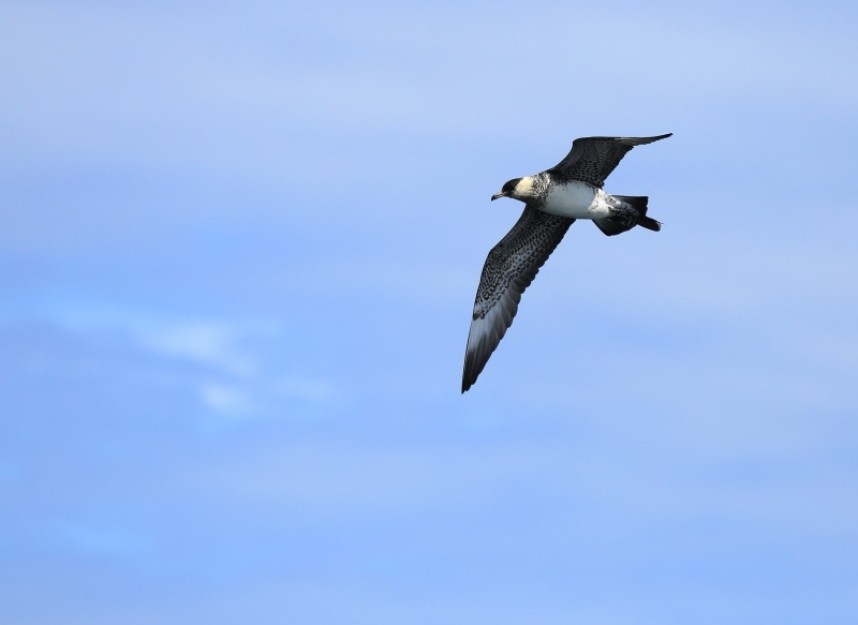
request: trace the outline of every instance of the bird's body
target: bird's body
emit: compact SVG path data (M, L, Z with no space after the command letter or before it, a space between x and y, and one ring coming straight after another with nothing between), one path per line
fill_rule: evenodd
M550 214L577 219L595 219L608 217L610 213L610 205L608 201L608 194L602 189L585 182L574 180L566 182L549 182L548 188L543 201L536 208Z
M648 197L611 195L603 190L604 181L626 153L635 146L654 142L672 135L667 134L653 137L591 137L576 139L568 155L555 167L537 174L508 181L492 198L509 197L525 202L525 210L510 232L491 250L484 266L476 297L466 351L461 392L468 390L474 383L515 316L521 295L575 220L591 219L603 233L610 236L622 233L638 225L658 232L661 224L646 215Z

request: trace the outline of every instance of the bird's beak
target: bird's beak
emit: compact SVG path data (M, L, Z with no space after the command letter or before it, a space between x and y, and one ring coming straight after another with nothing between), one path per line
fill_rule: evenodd
M493 195L492 194L491 201L493 201L502 197L504 197L507 195L503 192L500 192Z

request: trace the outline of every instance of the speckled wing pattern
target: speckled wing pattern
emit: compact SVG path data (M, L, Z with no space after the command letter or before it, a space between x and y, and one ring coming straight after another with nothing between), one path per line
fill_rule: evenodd
M578 180L586 182L598 187L602 187L606 179L624 157L634 146L647 144L670 137L672 133L650 137L585 137L574 140L571 150L563 160L548 171L554 178L562 180Z
M562 239L574 219L549 214L527 205L516 224L490 252L485 262L476 296L466 350L462 382L462 392L467 391L474 383L513 320L522 294L531 283L540 268Z

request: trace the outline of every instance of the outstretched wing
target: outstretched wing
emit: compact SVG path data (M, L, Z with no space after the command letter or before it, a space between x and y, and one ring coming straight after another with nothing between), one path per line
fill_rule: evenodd
M532 281L539 269L562 239L574 219L551 215L527 205L516 224L489 253L484 266L476 296L466 350L462 382L462 392L467 391L474 383L513 320L522 294Z
M671 136L672 132L664 135L649 137L587 137L574 140L571 150L563 160L548 171L555 177L564 180L580 180L599 187L603 186L606 179L626 154L635 146L651 143Z

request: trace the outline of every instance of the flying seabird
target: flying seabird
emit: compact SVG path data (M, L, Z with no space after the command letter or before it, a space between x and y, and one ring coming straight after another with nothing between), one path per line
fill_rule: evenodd
M650 137L587 137L574 140L569 154L555 166L538 174L510 180L490 200L508 197L525 202L525 208L516 224L489 253L483 268L476 296L466 349L462 382L462 394L472 386L514 319L522 294L576 219L590 219L605 235L614 236L639 225L649 230L660 231L660 223L646 215L648 196L610 195L603 190L605 180L629 151L635 146L647 144L670 137L672 133Z

